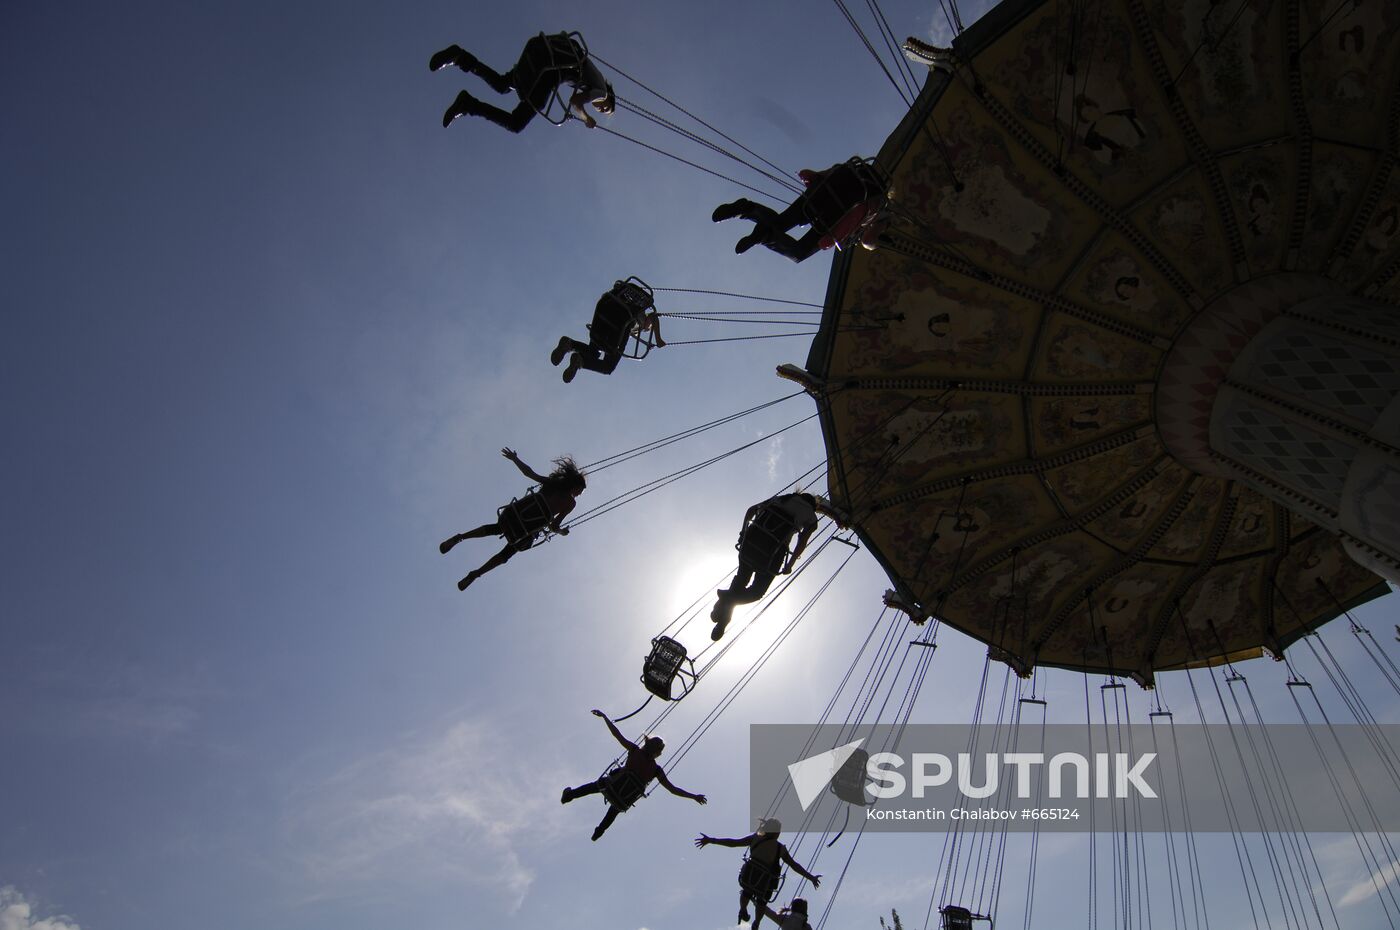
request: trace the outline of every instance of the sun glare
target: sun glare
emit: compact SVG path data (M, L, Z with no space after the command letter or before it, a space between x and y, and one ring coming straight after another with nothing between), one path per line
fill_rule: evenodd
M712 551L690 561L675 573L667 621L679 618L684 610L688 622L671 629L669 635L681 640L692 657L710 645L709 636L713 628L709 615L715 603L715 590L728 585L737 567L737 555L733 551L718 555ZM725 636L704 661L709 661L724 643L734 640L738 643L728 650L722 665L731 669L748 666L757 660L790 615L779 606L771 610L758 622L768 630L757 629L739 636L782 584L783 577L779 576L764 599L754 604L737 606Z

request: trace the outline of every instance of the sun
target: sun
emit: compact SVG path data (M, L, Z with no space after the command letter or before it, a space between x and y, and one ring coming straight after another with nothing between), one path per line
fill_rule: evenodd
M712 550L686 561L683 568L676 571L669 601L668 621L678 621L666 634L683 643L692 659L698 657L697 666L703 668L727 645L721 669L726 680L758 660L791 617L791 611L779 606L767 611L754 628L745 633L751 622L781 587L781 575L764 599L756 603L737 607L723 639L713 644L709 637L713 627L709 615L714 604L716 589L727 586L737 568L737 553L716 553Z

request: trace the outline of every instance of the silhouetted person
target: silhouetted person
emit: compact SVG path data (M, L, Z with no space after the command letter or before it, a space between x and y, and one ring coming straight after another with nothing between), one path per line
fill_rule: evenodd
M778 574L788 574L804 550L817 525L816 498L809 493L790 493L776 496L750 507L746 512L738 546L738 569L728 588L720 590L710 618L716 624L711 634L714 641L722 638L736 604L752 603L762 598ZM795 534L798 540L789 555L788 548Z
M705 795L688 792L672 784L656 760L664 749L664 742L658 736L649 736L640 747L624 737L613 722L601 710L593 709L592 713L604 721L609 731L627 753L624 763L593 782L575 788L565 787L560 802L566 804L580 797L601 792L609 803L607 812L592 833L591 839L596 842L613 823L618 815L640 799L653 778L669 792L676 796L689 798L702 805L708 803Z
M748 903L752 901L759 906L751 927L756 930L765 915L774 916L766 906L773 896L781 876L781 865L785 863L812 884L813 888L819 887L821 876L810 873L792 858L786 847L778 838L782 828L781 822L773 818L761 820L757 832L741 838L717 838L702 834L693 841L698 849L711 844L748 849L747 857L739 875L740 899L739 922L749 921Z
M626 351L629 339L634 334L652 333L655 347L664 347L667 343L661 338L660 317L654 309L643 313L616 295L616 288L604 294L597 302L589 332L589 340L585 343L566 336L562 337L550 356L551 363L557 367L567 354L571 358L562 375L562 380L567 383L572 381L580 368L606 375L613 372Z
M447 127L459 116L467 115L483 117L517 134L537 115L546 111L555 92L562 84L569 84L573 89L568 102L568 111L576 114L591 129L597 124L585 108L586 103L602 114L611 114L616 106L612 88L589 58L584 47L567 33L548 35L542 33L528 40L515 66L502 75L478 60L475 56L454 44L434 54L429 61L430 70L438 71L451 66L480 77L499 94L516 93L520 102L510 113L479 100L463 89L443 115L443 126Z
M539 484L539 488L519 501L502 509L497 521L451 537L440 544L440 552L446 554L457 544L466 539L499 535L506 539L506 545L477 569L470 572L458 582L458 590L464 590L480 576L504 564L518 551L530 548L539 534L547 529L565 536L570 531L560 523L575 507L576 499L586 488L585 477L572 459L566 456L554 460L555 469L548 475L540 475L523 462L513 450L504 447L501 454L512 462L526 477Z
M802 898L794 897L788 907L779 912L775 912L768 904L756 901L755 906L756 911L762 916L766 916L773 920L780 930L812 930L808 921L808 902ZM754 920L754 925L758 925L758 920Z
M738 217L755 222L754 230L736 243L735 252L741 254L760 244L796 262L802 262L820 249L829 249L860 232L863 246L873 249L884 226L882 211L886 205L888 188L872 166L857 159L835 165L823 171L801 170L799 176L808 189L780 213L769 207L744 198L716 207L711 220L718 222ZM799 225L810 225L811 229L799 239L794 239L788 232Z

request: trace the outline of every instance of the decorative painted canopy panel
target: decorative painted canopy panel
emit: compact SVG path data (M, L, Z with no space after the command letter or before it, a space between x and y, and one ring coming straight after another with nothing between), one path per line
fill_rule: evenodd
M1190 388L1158 384L1164 361L1197 313L1242 284L1283 274L1326 278L1335 291L1400 301L1400 3L1367 3L1324 23L1332 4L1135 0L1086 5L1008 0L957 40L955 72L932 71L920 98L879 155L893 177L895 219L880 250L843 252L834 263L824 322L806 367L819 381L833 502L847 512L905 597L998 649L1019 667L1042 664L1150 675L1155 670L1281 649L1347 607L1386 591L1379 578L1353 563L1333 536L1237 482L1200 473L1171 457L1158 429L1162 393ZM1231 359L1202 357L1204 376Z

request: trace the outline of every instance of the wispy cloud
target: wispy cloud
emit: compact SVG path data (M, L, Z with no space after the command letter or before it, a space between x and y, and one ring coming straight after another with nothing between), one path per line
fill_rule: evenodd
M1314 845L1313 850L1318 860L1326 887L1334 893L1337 907L1354 907L1377 896L1379 889L1384 889L1395 881L1400 863L1381 864L1374 872L1364 866L1353 836ZM1366 842L1374 844L1374 835L1367 835Z
M33 905L13 886L0 887L0 930L80 930L79 924L69 917L60 915L40 919L35 917Z
M766 460L767 471L769 480L776 480L777 474L778 466L782 456L783 446L783 437L780 436L773 439L768 445Z
M1378 889L1385 888L1393 882L1400 867L1400 862L1392 862L1364 878L1357 880L1348 886L1342 883L1346 889L1337 902L1337 907L1346 907L1358 904L1377 895Z
M559 803L550 803L565 782L559 772L541 770L511 755L522 748L488 721L463 718L428 736L419 736L351 764L322 782L308 786L291 800L297 812L288 825L294 844L293 854L303 868L314 899L373 895L375 888L427 883L458 882L494 890L507 911L519 910L536 876L527 861L528 852L558 834L561 820Z

